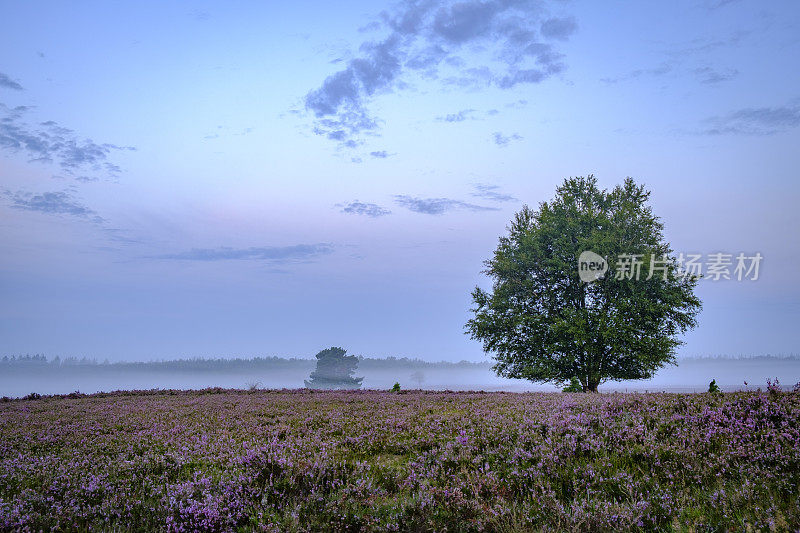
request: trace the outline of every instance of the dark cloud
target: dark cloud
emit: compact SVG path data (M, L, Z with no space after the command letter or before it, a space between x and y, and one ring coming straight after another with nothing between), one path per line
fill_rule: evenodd
M701 83L710 84L715 84L730 80L734 78L738 75L738 70L732 69L728 69L724 71L718 71L710 67L701 67L692 70L692 72L698 79Z
M710 117L706 121L710 126L702 132L711 135L733 134L756 135L771 135L800 125L800 104L795 103L790 105L775 107L745 108L735 111L723 116Z
M9 199L11 208L56 215L66 215L89 220L96 223L105 222L95 212L75 199L69 191L63 191L45 192L37 194L22 191L12 192L4 189L3 195Z
M97 171L103 170L114 175L120 172L120 168L109 161L108 156L112 151L136 149L131 147L123 147L107 143L100 144L86 138L81 139L73 130L61 126L53 121L42 122L37 126L31 126L22 120L23 115L30 109L25 106L11 108L0 103L0 149L26 154L32 161L53 162L57 164L66 172L73 175L78 171L87 169Z
M324 243L318 244L302 244L280 247L262 247L240 248L222 247L210 249L192 249L188 251L151 257L155 259L162 259L196 261L252 260L266 261L276 263L309 262L321 256L331 254L334 249L333 245Z
M543 22L541 26L541 31L542 35L550 39L567 40L577 29L577 21L572 17L568 17L566 18L552 18Z
M391 211L373 203L366 203L356 200L343 206L341 212L351 214L362 215L375 218L391 214Z
M517 140L521 140L523 137L515 133L509 136L506 136L500 132L494 132L492 136L494 142L497 146L504 147L508 145L512 141Z
M496 185L484 184L475 184L473 188L477 189L472 194L472 196L478 197L497 202L507 202L517 200L515 197L500 192L500 187Z
M452 210L460 209L472 211L495 211L499 208L476 205L458 200L443 198L423 198L413 197L406 195L397 195L394 197L397 204L417 213L433 215L440 215Z
M23 90L23 87L18 83L5 74L0 71L0 87L21 91Z
M540 1L472 0L439 3L428 0L406 0L390 11L382 13L382 26L388 34L381 40L362 43L358 56L348 61L343 69L328 76L320 87L309 92L305 98L305 107L315 118L314 132L348 147L358 146L362 135L375 133L381 122L369 114L368 105L373 96L407 87L402 78L412 70L431 80L441 77L441 83L469 88L492 86L507 89L520 84L538 83L563 70L562 55L553 47L553 42L566 40L578 28L573 18L550 18ZM459 53L476 49L487 50L486 64L467 64Z

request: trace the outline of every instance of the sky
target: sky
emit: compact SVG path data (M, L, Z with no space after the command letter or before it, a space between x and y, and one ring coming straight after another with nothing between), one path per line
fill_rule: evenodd
M652 191L651 203L675 252L762 255L758 279L701 281L697 291L705 304L696 329L685 335L681 355L798 353L800 310L800 213L800 4L791 1L703 0L667 2L624 2L488 0L379 2L0 2L0 351L118 360L274 355L307 357L332 344L366 356L401 356L435 360L485 360L479 344L464 334L472 287L490 285L481 271L516 210L551 199L564 177L594 174L602 187L613 187L629 175Z

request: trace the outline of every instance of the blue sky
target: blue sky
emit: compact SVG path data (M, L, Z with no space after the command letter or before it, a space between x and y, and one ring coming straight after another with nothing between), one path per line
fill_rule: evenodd
M608 188L630 175L653 190L652 203L676 252L763 254L758 281L700 282L704 305L699 328L687 335L683 354L798 353L800 188L800 5L792 1L700 0L689 2L529 2L468 0L464 2L120 3L0 2L0 348L2 352L131 359L195 356L309 355L328 345L342 345L354 353L481 361L480 345L463 335L473 285L488 283L479 272L516 209L548 200L564 177L593 174Z

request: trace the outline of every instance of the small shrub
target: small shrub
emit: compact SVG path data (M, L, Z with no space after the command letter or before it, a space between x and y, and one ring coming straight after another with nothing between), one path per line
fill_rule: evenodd
M770 395L776 395L782 392L782 388L778 378L776 377L774 381L767 379L767 388Z
M400 392L401 388L399 382L396 382L391 389L391 392Z
M573 392L583 392L583 388L580 381L577 377L572 377L570 384L566 386L562 391L566 393Z
M262 386L262 383L259 381L247 381L246 385L249 391L255 391L259 390Z
M721 391L717 384L715 379L712 379L712 380L709 384L708 392L713 394L718 393L722 392Z
M25 400L36 400L41 398L41 395L37 393L33 392L23 398Z

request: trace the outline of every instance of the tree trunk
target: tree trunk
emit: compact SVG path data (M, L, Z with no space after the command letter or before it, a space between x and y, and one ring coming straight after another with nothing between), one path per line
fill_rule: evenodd
M599 382L593 381L589 381L587 385L585 386L584 387L584 392L596 393L598 392L597 387L598 389Z

